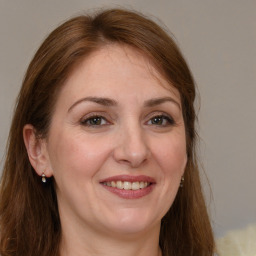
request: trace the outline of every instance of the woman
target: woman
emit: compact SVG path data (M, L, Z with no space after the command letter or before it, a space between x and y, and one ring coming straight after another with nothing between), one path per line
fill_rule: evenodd
M213 255L214 245L212 232L201 189L195 152L196 134L194 126L195 116L193 104L195 97L195 88L192 76L180 52L174 42L158 25L141 15L130 11L114 9L103 11L92 16L82 16L71 19L52 32L39 49L28 68L18 99L10 133L8 148L1 185L0 221L1 231L1 255L62 255L144 255L151 256L162 255L166 256L179 255Z

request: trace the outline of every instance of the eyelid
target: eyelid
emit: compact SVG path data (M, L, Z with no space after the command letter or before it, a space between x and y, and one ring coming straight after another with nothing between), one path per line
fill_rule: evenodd
M162 127L173 126L177 125L176 124L176 122L172 115L163 111L154 111L146 115L144 124L147 125ZM109 124L114 124L115 118L108 113L101 111L94 111L96 112L91 112L82 116L79 120L79 123L84 126L86 126L86 123L89 120L95 117L96 118L97 117L101 118L106 121L106 124L93 125L88 124L87 126L90 127L96 127L97 125L97 128L104 126L111 125ZM147 124L154 118L156 117L161 117L167 120L168 123L163 125L151 124Z
M172 115L168 114L165 112L159 111L155 111L157 112L153 112L148 115L147 116L146 120L148 120L144 123L147 123L152 119L156 117L161 117L166 118L169 123L168 125L158 125L160 128L160 126L164 127L168 126L172 126L176 125L176 122ZM154 126L154 124L150 124L153 126ZM157 126L156 124L155 126Z
M104 112L91 112L87 114L82 117L79 121L82 125L85 125L86 121L87 121L95 117L99 117L103 119L108 123L103 125L107 125L113 123L109 120L111 119L108 114L107 114ZM97 125L100 126L104 126L102 125ZM91 126L93 126L92 124Z
M165 111L154 111L150 113L146 116L146 119L150 119L154 117L159 116L169 117L169 118L174 120L173 114L172 116L170 113L166 113Z

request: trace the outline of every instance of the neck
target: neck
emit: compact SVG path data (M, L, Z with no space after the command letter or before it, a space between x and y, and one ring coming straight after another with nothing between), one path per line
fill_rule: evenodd
M62 227L62 238L60 248L60 255L63 256L118 256L122 255L123 256L162 256L161 251L159 247L159 240L160 224L145 232L134 234L112 234L114 233L103 234L102 232L98 232L87 227L84 231L73 228Z

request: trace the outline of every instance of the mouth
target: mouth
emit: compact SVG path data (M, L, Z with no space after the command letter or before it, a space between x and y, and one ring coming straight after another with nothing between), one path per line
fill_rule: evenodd
M139 181L134 182L124 181L110 181L108 182L103 182L103 185L106 186L120 189L129 190L137 190L146 188L146 187L150 186L151 183L147 182Z
M142 175L140 176L135 176L124 175L120 176L116 176L110 177L101 181L100 182L100 183L104 188L122 198L129 199L134 199L143 197L147 195L153 190L154 186L156 183L154 179L150 177Z

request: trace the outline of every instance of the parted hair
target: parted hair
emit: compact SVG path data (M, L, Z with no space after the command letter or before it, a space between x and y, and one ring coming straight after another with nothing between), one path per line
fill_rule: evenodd
M118 9L109 9L90 14L75 17L67 21L54 30L45 40L36 53L27 70L17 101L8 140L0 190L0 256L58 256L61 236L61 225L59 217L57 199L55 191L54 178L50 178L45 186L30 164L23 138L23 127L27 124L32 124L39 139L47 137L52 115L59 92L65 81L74 68L90 54L107 44L118 44L127 45L141 52L149 58L152 63L168 82L178 90L180 94L185 125L187 154L188 159L185 171L183 188L179 190L172 206L162 220L159 243L164 256L212 256L214 249L214 239L201 187L195 147L196 147L197 136L195 128L196 117L194 103L196 94L194 81L190 71L184 59L173 38L155 22L141 14L133 11Z

